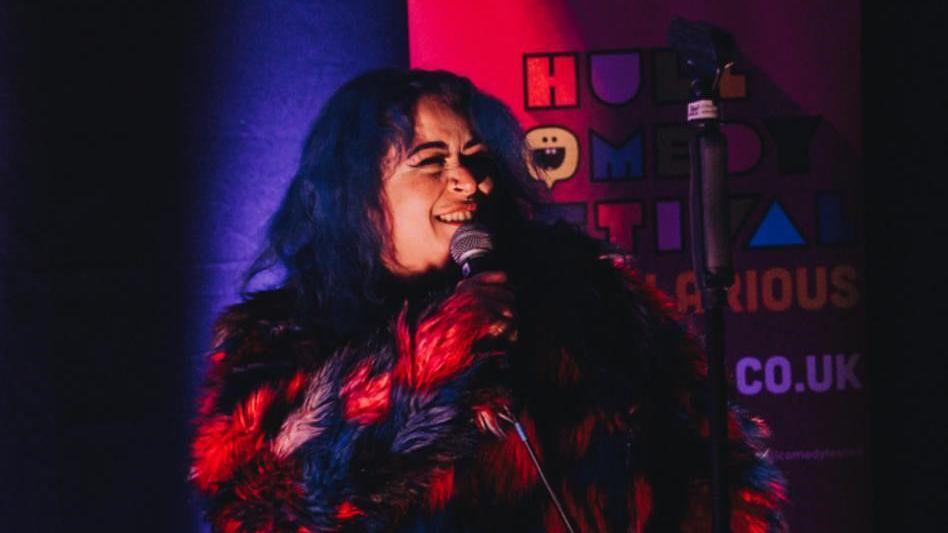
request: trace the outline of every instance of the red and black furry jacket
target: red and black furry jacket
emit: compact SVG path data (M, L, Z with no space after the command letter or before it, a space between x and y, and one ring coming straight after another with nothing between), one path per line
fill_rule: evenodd
M217 532L407 531L567 531L522 441L503 417L509 405L523 426L547 478L576 531L709 531L707 422L704 399L705 363L695 341L676 320L666 299L643 284L633 271L616 261L602 258L597 243L565 227L534 227L512 247L504 266L516 295L517 336L499 335L492 319L461 292L444 291L426 299L417 314L406 305L370 335L328 350L296 317L295 297L288 291L266 291L228 309L217 321L215 343L192 446L191 481L205 497L207 516ZM784 480L766 457L764 425L734 406L729 421L732 528L735 532L783 531Z

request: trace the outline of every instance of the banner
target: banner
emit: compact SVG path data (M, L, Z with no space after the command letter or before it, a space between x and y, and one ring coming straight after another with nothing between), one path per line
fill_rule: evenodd
M467 3L408 0L411 66L455 71L510 105L524 127L542 178L555 202L542 211L543 217L567 219L632 254L646 279L668 293L692 322L703 310L691 269L687 214L689 160L685 119L688 81L679 75L676 55L665 44L668 26L674 16L709 22L733 34L740 52L735 69L722 80L723 131L728 138L732 234L737 273L726 316L728 363L738 401L768 422L774 433L771 454L789 479L791 503L787 511L792 529L810 532L868 531L870 492L867 415L868 375L862 210L859 51L859 4L854 0L826 3L667 2L607 1L585 3L565 0Z

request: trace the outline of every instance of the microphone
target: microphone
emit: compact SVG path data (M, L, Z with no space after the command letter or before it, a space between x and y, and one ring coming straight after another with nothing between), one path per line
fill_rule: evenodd
M463 278L467 278L479 273L495 269L496 265L492 257L493 245L491 234L485 225L478 223L467 223L458 228L450 243L449 252L453 260L460 266Z

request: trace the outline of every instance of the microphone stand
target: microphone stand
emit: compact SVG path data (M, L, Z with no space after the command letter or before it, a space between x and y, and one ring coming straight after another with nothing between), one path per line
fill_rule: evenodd
M717 116L704 115L703 118L690 118L694 130L689 142L691 165L690 201L693 263L698 286L701 290L705 319L705 346L708 367L712 526L713 533L725 533L730 531L730 509L727 464L727 380L726 376L724 311L727 305L727 289L732 284L733 276L727 243L729 231L726 184L726 139L720 130ZM711 218L717 222L708 223Z
M727 290L734 280L730 252L730 231L727 180L727 144L719 126L718 83L722 74L732 66L733 42L727 34L706 24L675 19L669 30L669 40L685 63L686 70L692 74L691 92L687 118L692 131L689 141L690 161L690 224L692 240L692 259L697 284L701 291L705 315L710 447L711 501L712 531L718 533L730 533L730 505L728 476L727 421L728 407L725 350L724 312L727 305Z

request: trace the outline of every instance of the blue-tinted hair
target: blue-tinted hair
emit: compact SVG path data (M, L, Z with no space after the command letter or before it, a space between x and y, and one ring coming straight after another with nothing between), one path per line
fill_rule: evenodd
M392 147L407 149L413 141L415 107L422 96L436 97L468 120L473 133L484 143L492 157L493 190L483 207L484 222L502 232L516 231L528 217L539 195L528 173L523 131L508 108L498 100L480 91L466 78L443 71L403 70L386 69L368 72L346 83L328 100L314 122L304 144L299 167L279 207L270 221L264 249L247 273L245 287L261 272L277 267L285 273L281 286L296 293L303 316L334 340L343 340L377 318L385 298L383 281L391 277L381 261L383 239L372 220L379 220L382 212L381 181L382 161Z

